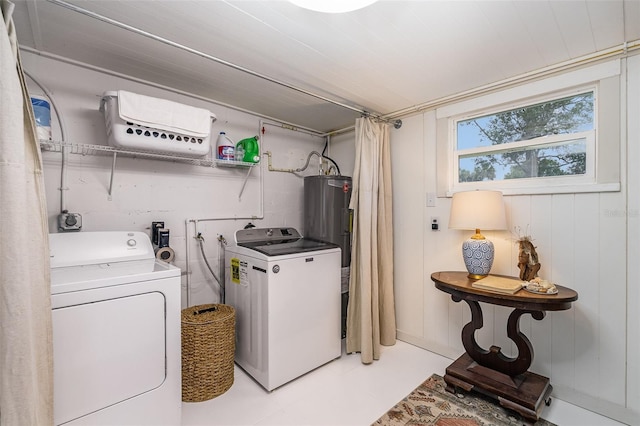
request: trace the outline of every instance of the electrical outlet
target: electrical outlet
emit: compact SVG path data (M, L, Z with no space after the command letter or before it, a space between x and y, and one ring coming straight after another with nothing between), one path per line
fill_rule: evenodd
M431 220L431 230L434 231L438 231L439 229L439 219L436 217L432 217Z

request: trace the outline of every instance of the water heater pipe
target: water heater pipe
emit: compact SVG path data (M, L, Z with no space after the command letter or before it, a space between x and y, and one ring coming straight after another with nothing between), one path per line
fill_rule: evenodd
M264 153L268 158L268 169L269 171L280 172L292 173L296 173L295 169L275 168L272 165L272 154L269 150Z
M311 157L314 155L318 156L320 162L320 166L322 163L322 159L323 157L319 152L315 151L311 151L307 157L305 165L301 168L296 169L295 172L301 172L305 170L306 170L309 165Z

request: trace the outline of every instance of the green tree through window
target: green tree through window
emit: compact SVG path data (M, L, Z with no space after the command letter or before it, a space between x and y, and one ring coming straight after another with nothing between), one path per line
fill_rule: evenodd
M513 179L586 174L586 143L583 139L570 137L572 134L593 130L594 124L594 95L593 91L572 96L458 122L458 148L480 148L480 150L461 157L459 172L459 182L469 182L500 179ZM544 144L544 138L552 135L567 135L567 139L549 144ZM477 130L475 137L462 140L463 127L471 127ZM504 145L504 150L482 153L482 147ZM509 143L537 140L529 146L519 145L510 150ZM466 157L466 163L461 162Z

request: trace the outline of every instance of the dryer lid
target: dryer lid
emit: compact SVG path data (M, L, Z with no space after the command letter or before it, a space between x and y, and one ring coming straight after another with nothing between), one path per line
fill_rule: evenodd
M51 269L56 268L142 260L155 260L155 254L149 237L141 232L105 231L107 232L81 232L49 234L50 260Z

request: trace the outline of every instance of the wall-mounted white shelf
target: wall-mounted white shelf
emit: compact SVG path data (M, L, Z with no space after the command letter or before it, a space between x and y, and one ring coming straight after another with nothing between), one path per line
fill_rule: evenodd
M230 160L225 160L215 159L213 160L212 160L216 167L252 167L256 165L258 164L256 163L244 162L240 161Z
M258 164L231 160L222 160L206 158L194 158L180 155L136 150L130 150L104 145L81 144L40 139L40 143L41 151L60 152L64 149L66 153L82 155L112 155L113 159L108 194L112 196L113 180L115 171L116 159L118 154L128 157L154 159L158 160L178 162L205 167L220 167L247 168L249 169L242 186L239 197L241 196L252 168Z

